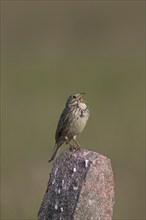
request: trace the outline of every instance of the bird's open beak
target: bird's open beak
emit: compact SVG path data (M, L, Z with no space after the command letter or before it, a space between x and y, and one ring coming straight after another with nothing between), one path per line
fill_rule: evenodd
M87 102L83 99L83 95L84 97L85 93L80 93L81 96L80 101L80 102L84 103Z

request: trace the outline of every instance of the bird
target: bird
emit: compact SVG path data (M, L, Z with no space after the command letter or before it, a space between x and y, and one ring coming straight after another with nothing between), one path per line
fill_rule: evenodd
M76 148L79 148L80 146L76 140L76 136L82 132L88 120L90 113L89 109L86 104L85 99L84 101L83 96L86 94L83 92L79 93L75 93L69 96L66 103L65 107L60 117L58 122L56 131L55 136L55 144L52 155L48 162L49 162L53 161L56 155L58 150L61 146L63 143L69 144L70 147L74 147L70 144L70 142L72 139L76 145L75 149Z

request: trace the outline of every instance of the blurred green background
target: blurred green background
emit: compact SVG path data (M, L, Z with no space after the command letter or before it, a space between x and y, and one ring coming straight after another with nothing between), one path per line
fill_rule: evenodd
M34 1L2 1L1 39L2 43L1 48L2 113L1 181L1 219L37 219L37 213L46 189L49 173L52 165L47 162L51 154L54 143L54 135L58 119L68 96L74 92L86 92L86 99L91 111L91 116L85 130L78 138L79 143L85 148L102 154L111 159L112 163L116 188L116 202L114 206L114 219L134 219L138 220L145 219L145 182L144 151L145 153L144 138L144 67L145 59L144 54L145 28L144 17L144 1ZM67 148L62 147L61 152Z

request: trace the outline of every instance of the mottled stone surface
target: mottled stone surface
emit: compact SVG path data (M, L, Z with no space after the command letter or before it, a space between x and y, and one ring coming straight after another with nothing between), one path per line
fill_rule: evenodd
M112 218L114 198L114 187L113 174L110 161L109 159L95 152L88 151L83 149L76 150L72 150L68 149L65 153L58 157L54 163L51 171L47 189L42 202L38 215L38 220L104 220L111 220Z

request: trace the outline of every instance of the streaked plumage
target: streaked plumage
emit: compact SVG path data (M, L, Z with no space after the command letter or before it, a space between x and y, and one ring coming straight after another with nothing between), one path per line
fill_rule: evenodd
M75 140L74 141L79 148L79 144L78 144L75 139L78 134L81 133L85 126L89 117L89 109L85 103L84 99L83 101L83 95L86 93L76 93L72 95L67 99L66 105L60 117L57 127L55 137L55 141L56 141L52 156L51 157L49 161L50 163L53 159L54 160L56 154L60 146L65 142L65 143L69 143L71 140Z

